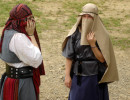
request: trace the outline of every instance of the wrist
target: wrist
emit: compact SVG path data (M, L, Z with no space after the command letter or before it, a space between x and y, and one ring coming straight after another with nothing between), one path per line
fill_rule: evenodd
M91 46L91 48L96 48L98 46Z
M94 43L89 45L92 47L95 47L97 45Z
M67 74L64 76L69 77L70 77L70 74Z
M28 34L28 36L34 36L34 34Z

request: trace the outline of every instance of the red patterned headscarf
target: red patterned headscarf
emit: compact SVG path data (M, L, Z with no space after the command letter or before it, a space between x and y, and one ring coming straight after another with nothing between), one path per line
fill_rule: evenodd
M18 4L20 5L16 5L10 12L10 16L6 23L2 33L0 44L0 52L2 52L2 45L4 36L4 32L5 30L9 30L12 29L24 34L30 39L26 31L25 30L25 26L27 25L27 21L26 20L28 16L32 15L32 11L31 10L28 6L23 4ZM42 63L36 70L34 67L33 75L34 73L33 78L33 80L37 96L38 96L39 92L40 80L40 75L45 75L44 66L42 61ZM41 49L39 39L37 33L37 32L35 29L34 35L38 45L41 51Z

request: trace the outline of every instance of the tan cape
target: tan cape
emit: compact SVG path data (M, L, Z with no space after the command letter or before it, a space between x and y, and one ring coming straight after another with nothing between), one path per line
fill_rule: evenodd
M76 30L79 25L79 24L81 20L81 16L85 14L89 14L94 17L94 21L93 23L92 30L95 34L95 36L97 40L97 42L99 46L104 57L107 64L107 68L103 76L99 82L99 83L108 82L118 81L119 80L117 67L114 53L112 43L109 37L108 33L106 29L102 23L100 17L98 15L98 9L96 5L89 3L84 6L83 7L82 13L80 13L78 19L77 17L77 21L70 31L66 38L65 39L62 45L62 51L64 50L64 46L65 47L68 40L68 37L72 35Z

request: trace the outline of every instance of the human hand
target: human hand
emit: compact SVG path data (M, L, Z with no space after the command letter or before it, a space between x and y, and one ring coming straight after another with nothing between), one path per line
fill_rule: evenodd
M66 76L65 77L65 83L66 87L71 88L72 80L70 76L70 75Z
M87 36L87 40L90 46L96 46L96 43L95 45L96 41L96 40L94 32L90 32Z
M35 25L36 27L35 22L36 21L31 20L27 20L27 26L25 28L26 31L29 36L33 35L35 30Z

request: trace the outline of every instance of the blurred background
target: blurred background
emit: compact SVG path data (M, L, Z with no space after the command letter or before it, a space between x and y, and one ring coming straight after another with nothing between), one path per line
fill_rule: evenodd
M61 45L65 37L68 33L70 29L76 21L77 16L81 11L82 6L89 2L97 5L99 9L99 15L108 31L113 44L116 57L119 75L120 80L111 84L109 84L109 90L110 100L130 100L130 0L0 0L0 35L2 32L2 30L9 16L9 13L12 8L17 4L22 3L26 4L31 8L36 21L36 23L37 29L41 44L44 63L46 72L46 76L41 76L40 96L40 100L67 100L69 92L69 89L64 86L64 77L65 63L65 59L61 54ZM5 64L0 59L0 78L5 69Z

